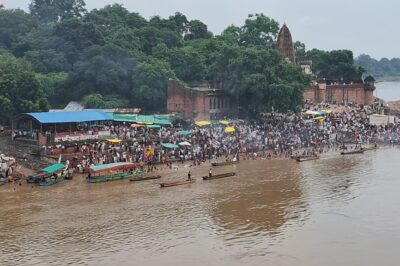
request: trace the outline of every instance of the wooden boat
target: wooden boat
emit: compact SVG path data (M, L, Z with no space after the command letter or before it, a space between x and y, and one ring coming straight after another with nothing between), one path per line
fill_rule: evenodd
M174 182L160 183L160 186L161 188L170 187L182 185L191 184L196 182L196 180L194 179L190 180L178 181Z
M64 170L65 166L64 164L54 164L42 169L35 175L31 175L26 178L27 183L38 183L42 180L45 179L50 178L55 174L59 174Z
M64 181L64 177L60 175L61 176L57 175L56 176L48 177L44 179L39 182L39 186L49 186L54 185L63 181Z
M237 174L234 172L229 172L231 173L227 173L216 175L212 175L211 177L209 176L204 176L202 177L204 181L205 180L210 180L223 178L228 177L234 176Z
M319 156L302 156L304 157L300 157L296 158L296 161L299 162L303 162L308 161L315 160L319 159Z
M367 151L376 150L380 148L378 147L369 147L367 148L362 148L363 151Z
M128 179L132 182L141 181L150 180L159 179L162 177L159 175L155 176L138 176Z
M359 149L357 150L343 151L342 150L341 155L346 155L359 154L364 153L364 149Z
M212 163L212 166L216 167L219 166L224 166L229 165L238 164L238 161L231 161L227 162L220 162Z
M135 164L122 162L123 163L116 163L94 166L89 167L89 174L87 178L87 183L100 183L112 181L128 179L138 175L143 175L143 171L133 170L136 166Z

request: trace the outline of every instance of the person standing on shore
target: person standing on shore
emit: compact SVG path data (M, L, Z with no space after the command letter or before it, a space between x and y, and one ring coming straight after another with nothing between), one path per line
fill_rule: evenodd
M212 169L210 167L209 172L209 176L211 179L212 175Z
M191 175L191 171L189 169L188 176L188 181L192 181Z

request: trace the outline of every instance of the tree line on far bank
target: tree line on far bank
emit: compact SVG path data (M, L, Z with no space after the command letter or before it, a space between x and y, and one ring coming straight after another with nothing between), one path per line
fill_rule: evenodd
M390 59L386 58L382 58L379 60L372 58L368 55L362 54L355 59L355 64L365 69L367 74L371 75L378 79L389 80L395 80L400 81L400 58L394 58Z
M243 113L250 115L272 110L295 111L302 103L303 89L310 85L311 78L303 73L299 67L284 60L282 54L274 49L279 28L278 22L262 14L249 15L242 26L229 26L218 36L209 31L207 25L198 20L191 20L179 12L167 18L155 16L147 20L137 13L130 12L120 4L108 5L103 8L86 11L84 0L32 0L29 14L21 10L0 10L0 123L7 123L12 116L22 112L45 111L51 108L62 108L71 100L81 101L91 108L139 107L148 112L165 112L168 79L177 79L184 85L194 81L206 80L211 83L222 83L227 91L236 99ZM318 77L327 77L331 79L360 80L363 70L355 66L352 51L336 51L328 52L317 50L306 51L304 44L296 43L297 57L314 60L314 71Z

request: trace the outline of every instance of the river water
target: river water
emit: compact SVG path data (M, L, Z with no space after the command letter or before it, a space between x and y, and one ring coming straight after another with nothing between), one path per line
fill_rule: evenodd
M400 100L400 82L377 82L376 85L376 89L374 93L374 96L382 99L386 101L396 101Z
M88 185L80 177L48 188L24 186L15 188L10 184L0 187L0 265L182 265L364 265L399 265L400 259L398 248L400 241L400 170L399 166L400 148L390 147L362 154L345 157L335 154L324 155L320 160L300 163L287 159L243 161L238 165L214 169L214 173L236 170L239 176L211 181L203 181L198 178L207 173L209 167L205 166L191 170L197 180L196 184L161 189L155 180L132 184L127 181L117 181L104 184ZM163 170L163 181L183 179L188 168L176 170Z

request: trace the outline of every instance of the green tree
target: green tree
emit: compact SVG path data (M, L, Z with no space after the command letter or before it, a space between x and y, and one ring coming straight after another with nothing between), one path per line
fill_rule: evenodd
M68 85L70 89L67 93L66 100L78 100L84 95L88 95L94 93L99 93L105 95L120 95L127 98L132 89L132 82L131 77L136 64L136 59L129 57L128 53L119 47L112 45L107 45L105 46L92 46L83 53L81 60L77 62L74 70L70 72Z
M47 101L45 95L42 90L39 83L36 78L28 63L27 63L22 59L18 59L11 55L2 53L0 57L0 111L2 115L0 119L1 123L8 123L10 118L15 115L20 113L36 111L45 111L48 107Z
M182 35L186 30L189 22L188 21L185 15L182 14L178 12L176 12L174 16L170 16L168 19L164 19L159 16L155 16L150 19L149 21L150 25L159 29L159 30L163 30L172 31L180 35Z
M323 51L316 49L312 49L314 50L307 51L306 55L307 59L313 60L313 71L317 76L318 78L322 79L338 81L351 82L362 82L362 76L365 71L362 67L356 67L354 64L354 60L352 51L346 50Z
M47 98L49 103L52 108L62 108L65 103L65 97L67 89L68 91L67 84L68 78L68 74L64 72L57 73L48 73L44 74L40 73L35 74L35 77Z
M185 36L185 40L203 39L207 39L213 37L213 35L212 33L208 31L207 25L202 22L198 20L193 20L189 22L188 27L189 32L187 32Z
M129 105L129 101L126 99L121 99L121 97L117 96L104 96L100 94L96 93L85 96L82 101L84 105L86 108L101 109L121 108L125 108Z
M307 56L306 55L306 48L305 44L299 41L296 41L294 44L295 54L296 52L296 58L299 60L305 60Z
M60 20L77 17L81 17L86 11L85 6L85 2L82 0L32 0L31 4L30 4L29 8L32 14L39 18L42 22L56 22Z
M44 73L59 72L63 71L67 69L67 61L62 53L58 52L54 50L50 49L51 50L39 50L41 51L34 50L26 52L24 58L27 61L31 63L32 67L35 72Z
M32 15L28 14L21 10L0 10L0 49L13 50L20 38L38 26L38 20Z
M166 106L168 79L175 79L176 77L169 64L164 61L151 58L149 58L144 62L139 63L133 77L134 85L134 89L131 96L135 105L143 108L148 111L164 111Z
M58 48L62 52L64 53L67 60L71 67L69 68L73 69L75 64L79 60L80 56L83 51L91 46L96 45L104 45L105 43L104 39L101 33L96 28L92 23L87 23L81 20L74 18L70 19L67 19L57 24L55 28L54 35L60 38L62 42Z
M240 43L244 45L260 45L270 47L273 45L274 40L277 36L279 29L279 24L274 20L268 17L261 13L262 14L249 15L245 22L245 24L242 28Z
M310 79L304 74L300 68L289 63L283 60L281 54L274 50L266 49L261 46L240 47L224 46L215 61L211 69L214 82L223 82L225 87L236 100L244 113L250 115L255 115L260 112L270 111L273 107L282 111L292 110L295 111L298 105L302 105L302 93L305 87L310 84Z

